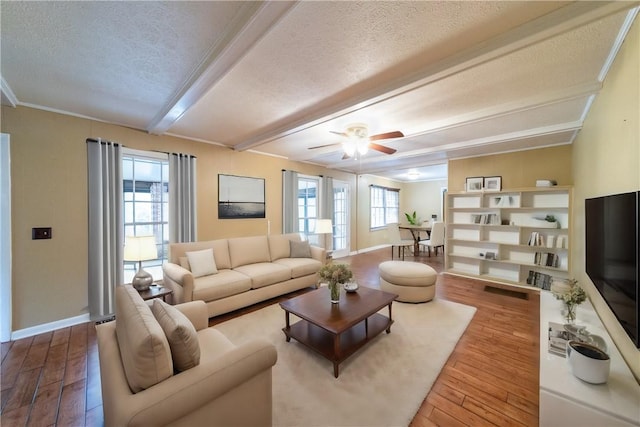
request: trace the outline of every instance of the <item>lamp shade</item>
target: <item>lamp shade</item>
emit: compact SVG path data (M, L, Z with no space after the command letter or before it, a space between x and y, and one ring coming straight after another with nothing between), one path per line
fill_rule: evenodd
M315 233L318 234L332 234L333 232L332 221L329 219L317 219L316 222L316 226Z
M156 244L155 241L155 236L127 236L125 240L124 255L124 261L139 261L152 260L158 257Z

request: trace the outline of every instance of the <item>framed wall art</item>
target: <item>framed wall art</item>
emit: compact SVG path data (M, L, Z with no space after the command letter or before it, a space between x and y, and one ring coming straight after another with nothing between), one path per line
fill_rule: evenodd
M218 219L225 219L265 218L265 180L261 178L248 177L218 174Z
M466 191L469 192L481 192L483 189L483 177L467 177L466 180Z
M494 176L492 177L484 177L484 190L487 191L500 191L501 189L501 176Z

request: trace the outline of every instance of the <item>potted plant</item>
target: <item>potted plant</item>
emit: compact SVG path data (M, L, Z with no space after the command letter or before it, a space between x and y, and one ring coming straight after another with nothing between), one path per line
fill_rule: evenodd
M417 216L416 211L413 211L412 215L405 213L406 218L410 225L418 225L420 224L420 220Z

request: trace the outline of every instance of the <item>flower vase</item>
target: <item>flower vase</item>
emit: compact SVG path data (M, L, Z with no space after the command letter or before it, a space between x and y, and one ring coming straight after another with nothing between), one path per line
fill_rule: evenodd
M329 286L330 293L331 303L335 304L339 303L340 297L340 288L341 288L340 284L336 283L329 283L328 288Z
M574 324L575 323L576 315L576 311L577 305L575 304L571 304L565 303L565 309L563 310L563 314L565 318L566 323L570 324Z

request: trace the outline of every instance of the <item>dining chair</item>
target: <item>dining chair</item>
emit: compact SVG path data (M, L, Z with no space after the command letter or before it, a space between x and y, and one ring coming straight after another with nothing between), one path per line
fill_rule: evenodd
M394 258L394 250L397 246L398 250L398 256L404 261L404 251L406 247L412 248L414 244L414 239L403 239L400 234L399 223L388 223L387 226L389 241L391 245L392 257L392 261Z
M444 253L445 235L445 227L443 221L433 221L431 228L430 238L426 240L421 240L419 243L421 247L423 246L427 247L428 255L431 256L431 248L433 248L436 256L438 255L438 248L442 247Z

